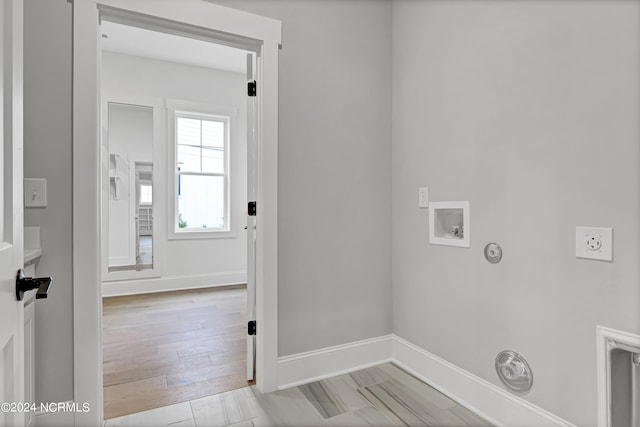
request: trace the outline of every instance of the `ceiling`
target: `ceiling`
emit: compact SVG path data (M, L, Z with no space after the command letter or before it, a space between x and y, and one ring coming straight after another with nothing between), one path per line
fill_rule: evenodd
M229 71L246 73L246 51L199 40L153 31L106 21L102 21L101 30L102 34L101 45L103 51L113 52L148 58Z

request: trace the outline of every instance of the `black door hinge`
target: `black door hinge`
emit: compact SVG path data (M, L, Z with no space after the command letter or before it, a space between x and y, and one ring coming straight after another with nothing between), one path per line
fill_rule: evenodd
M254 320L248 322L248 335L256 335L256 321Z
M251 216L256 216L257 207L256 205L256 201L252 201L248 202L248 215Z
M257 92L257 83L255 80L252 82L248 82L248 96L253 97L255 97Z

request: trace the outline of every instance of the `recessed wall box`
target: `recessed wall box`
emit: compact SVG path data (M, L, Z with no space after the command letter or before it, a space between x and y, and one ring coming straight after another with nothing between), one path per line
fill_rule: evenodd
M468 200L458 202L430 202L429 207L429 243L434 244L463 247L470 247L470 222L469 217L470 213Z

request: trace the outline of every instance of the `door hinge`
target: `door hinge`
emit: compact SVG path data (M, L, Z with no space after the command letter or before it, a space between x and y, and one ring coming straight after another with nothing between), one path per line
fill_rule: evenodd
M256 216L257 207L256 205L256 201L252 201L248 202L248 215L251 216Z
M248 322L248 335L256 335L256 321L254 320Z
M257 83L255 80L252 82L248 82L248 96L253 97L255 97L257 92Z

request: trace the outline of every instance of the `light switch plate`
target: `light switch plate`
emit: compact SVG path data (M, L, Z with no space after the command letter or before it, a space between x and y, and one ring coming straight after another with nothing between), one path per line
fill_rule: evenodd
M420 187L419 190L419 208L428 208L429 206L428 187Z
M576 227L576 257L579 258L600 260L609 261L613 261L613 249L612 228L586 227Z
M47 207L47 179L24 178L24 207Z

